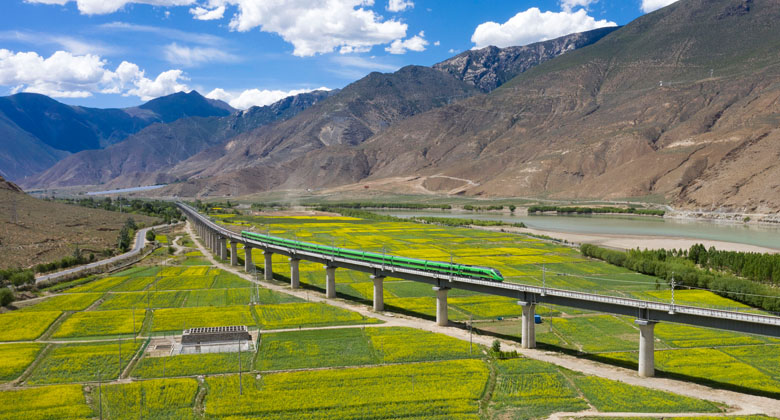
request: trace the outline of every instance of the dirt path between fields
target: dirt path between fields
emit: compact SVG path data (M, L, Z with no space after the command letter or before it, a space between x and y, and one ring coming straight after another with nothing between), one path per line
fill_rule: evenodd
M532 349L521 349L517 343L501 340L503 350L515 351L526 357L560 366L573 371L604 378L620 381L624 383L721 403L730 406L729 414L735 415L764 414L780 418L780 402L770 398L738 393L733 391L711 388L697 384L665 378L641 378L635 371L554 352ZM221 263L202 245L188 220L186 229L195 245L214 266L235 274L253 283L259 284L266 288L291 295L314 302L323 302L333 306L353 311L365 316L373 317L394 325L408 327L443 334L469 342L469 331L455 327L440 327L433 322L398 314L380 313L373 312L370 307L340 299L325 299L322 294L303 289L291 289L287 286L257 280L251 275L244 272L242 267ZM472 341L489 347L495 338L475 334ZM655 414L656 417L671 417L665 414ZM601 417L605 413L596 413Z

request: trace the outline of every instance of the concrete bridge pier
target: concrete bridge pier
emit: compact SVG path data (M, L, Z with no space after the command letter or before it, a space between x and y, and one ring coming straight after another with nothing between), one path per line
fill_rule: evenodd
M374 287L373 288L373 310L376 312L380 312L384 310L383 291L383 282L385 278L384 276L373 275L369 276L372 278Z
M447 326L449 322L448 319L447 294L450 289L449 287L438 287L434 286L432 290L436 291L437 297L437 301L436 322L438 326Z
M640 342L638 364L638 373L640 377L654 377L654 328L657 323L657 321L638 319L634 321L640 331Z
M238 265L237 243L238 242L232 241L231 241L231 253L230 251L231 259L231 265L235 266Z
M219 248L220 258L223 260L227 259L228 254L227 249L227 244L228 240L224 237L220 237L219 240Z
M322 267L326 269L326 298L336 298L335 279L335 274L336 266L326 266L328 265Z
M290 264L290 283L291 289L295 289L299 288L300 284L299 269L299 265L300 259L294 258L289 258Z
M264 251L264 279L267 281L271 281L273 278L272 259L273 253L268 251Z
M535 304L530 302L518 301L518 304L522 306L522 320L521 343L521 348L531 349L532 348L536 348L535 333Z
M246 244L245 245L245 271L249 273L251 273L255 271L255 267L253 263L252 256L252 247L251 247Z

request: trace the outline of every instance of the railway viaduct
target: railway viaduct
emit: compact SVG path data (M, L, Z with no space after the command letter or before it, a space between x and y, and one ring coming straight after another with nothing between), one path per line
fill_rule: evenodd
M230 257L232 265L238 265L237 243L243 243L245 251L245 270L253 273L255 269L252 257L252 249L262 249L264 257L264 279L269 282L273 277L272 255L277 254L289 257L291 287L296 288L300 286L299 261L304 260L323 264L326 280L326 298L335 298L336 269L340 268L368 273L373 280L373 310L380 311L384 310L383 295L383 279L390 277L426 283L431 285L437 296L436 323L442 326L448 325L447 296L449 290L456 288L517 299L518 304L522 306L521 347L526 348L536 347L534 318L536 305L542 303L633 317L640 332L638 374L644 377L654 376L654 327L659 322L671 322L738 332L780 337L780 317L671 304L505 282L497 282L368 262L307 251L303 251L245 238L217 224L184 203L176 203L194 225L199 235L210 249L222 259L226 259L228 254L227 247L231 247Z

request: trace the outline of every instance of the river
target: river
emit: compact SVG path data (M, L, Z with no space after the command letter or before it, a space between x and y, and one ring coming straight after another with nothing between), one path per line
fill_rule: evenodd
M440 217L452 217L485 220L497 220L512 223L522 222L531 229L553 232L606 235L620 235L664 237L709 240L744 244L776 249L780 249L780 227L752 225L693 220L667 219L655 217L612 215L541 215L515 216L495 213L457 212L432 210L426 211L378 210L373 212L404 218L429 216Z

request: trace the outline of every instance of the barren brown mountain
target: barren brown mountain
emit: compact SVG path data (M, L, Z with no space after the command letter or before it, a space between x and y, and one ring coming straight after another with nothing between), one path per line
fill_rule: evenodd
M84 253L93 253L97 254L107 248L116 249L118 233L129 215L96 209L92 209L37 199L29 196L21 191L18 186L0 177L0 268L19 267L29 267L39 263L47 263L72 255L77 245ZM160 223L158 219L141 215L131 215L137 223L153 224Z
M400 121L359 144L342 141L272 166L276 151L265 147L270 137L261 131L242 143L243 150L230 154L232 160L242 153L249 157L238 168L223 164L187 188L177 190L193 194L247 194L258 188L301 188L396 178L404 186L444 193L493 196L542 196L577 198L665 197L671 202L685 207L742 209L775 212L780 206L780 0L684 0L642 17L608 35L593 45L557 57L517 77L487 95L480 95ZM290 144L290 151L306 145Z

